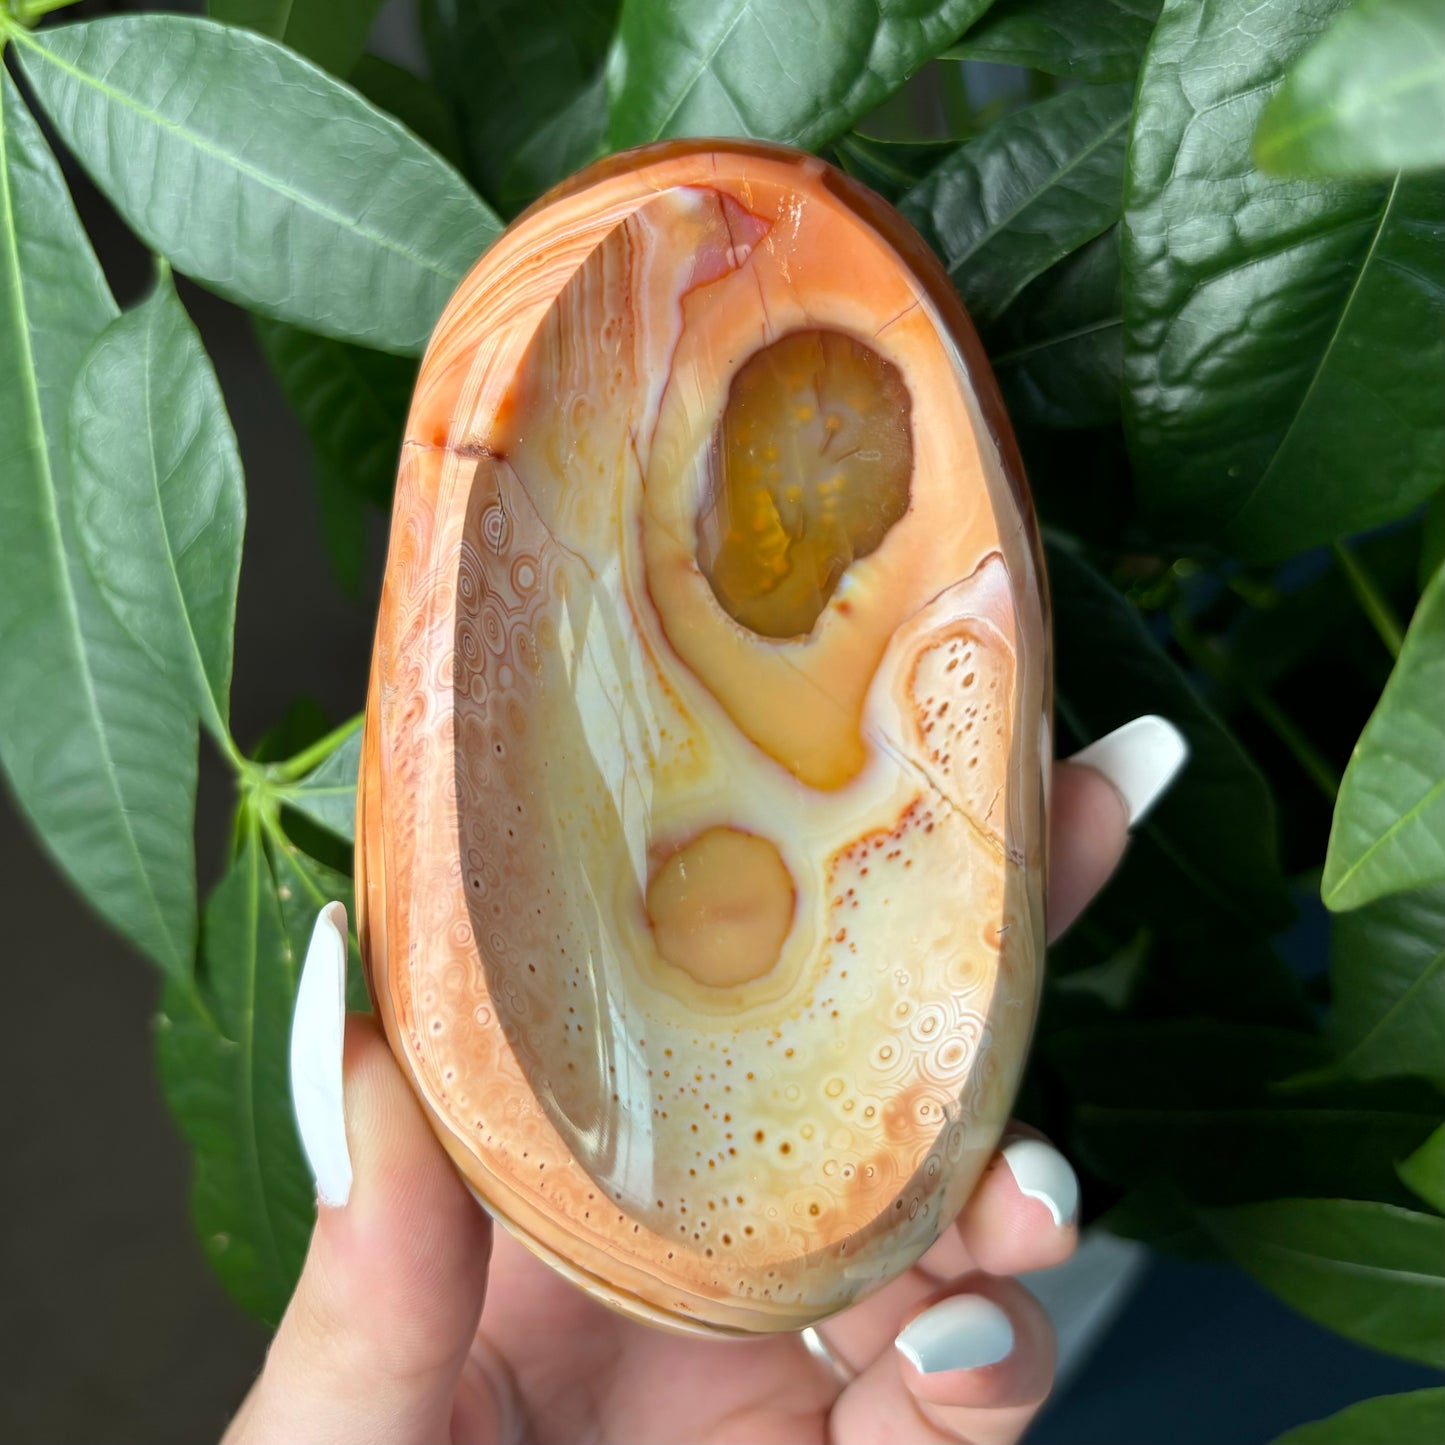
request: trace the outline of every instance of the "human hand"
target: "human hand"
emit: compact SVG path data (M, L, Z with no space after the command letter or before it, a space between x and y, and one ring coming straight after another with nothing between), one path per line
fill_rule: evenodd
M957 1221L910 1271L808 1334L717 1341L667 1334L613 1314L533 1257L478 1209L440 1145L373 1019L353 1015L344 1025L344 1102L298 1094L302 1130L322 1201L305 1268L261 1374L224 1437L232 1445L313 1441L509 1445L513 1442L706 1442L711 1445L1009 1442L1017 1440L1050 1390L1054 1365L1053 1331L1043 1308L1012 1275L1061 1263L1076 1245L1077 1182L1065 1159L1029 1130L1010 1131ZM1162 719L1139 719L1054 768L1050 849L1049 933L1056 938L1101 888L1122 857L1129 829L1173 779L1186 756L1182 737ZM323 921L308 957L302 989L329 1002L341 996L346 948ZM324 1053L326 1039L310 1036L297 1045ZM340 1031L338 1018L331 1038L332 1070Z

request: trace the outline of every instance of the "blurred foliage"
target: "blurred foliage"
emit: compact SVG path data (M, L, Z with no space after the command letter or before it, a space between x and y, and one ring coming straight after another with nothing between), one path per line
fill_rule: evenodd
M1093 910L1054 951L1022 1110L1070 1150L1104 1225L1163 1247L1232 1258L1301 1312L1374 1347L1439 1364L1442 1347L1445 1072L1445 429L1442 425L1445 43L1430 0L904 0L751 0L744 25L721 0L422 0L423 77L364 53L376 0L212 0L213 21L157 14L35 27L54 0L9 0L0 37L50 127L162 263L153 296L119 316L42 132L8 72L0 112L0 439L11 462L0 502L0 758L19 804L81 895L168 975L159 1044L166 1094L195 1153L194 1215L207 1252L238 1300L270 1321L284 1308L304 1247L312 1203L287 1101L285 1040L298 960L319 902L348 895L357 731L299 706L251 758L228 735L230 648L245 489L219 386L169 281L170 266L254 311L267 356L311 440L328 545L345 583L358 589L366 509L386 508L417 354L452 288L508 218L577 166L620 146L701 133L751 136L813 147L897 203L935 246L979 323L1011 407L1047 538L1055 615L1060 752L1152 711L1185 729L1193 758ZM191 833L200 731L233 766L239 799L231 869L198 909ZM1289 1434L1292 1441L1440 1439L1441 1391L1373 1400Z

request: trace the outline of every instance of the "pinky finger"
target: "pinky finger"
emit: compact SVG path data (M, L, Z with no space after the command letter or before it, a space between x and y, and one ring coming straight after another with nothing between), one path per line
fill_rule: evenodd
M1028 1291L1014 1281L974 1275L920 1307L900 1332L894 1347L885 1351L841 1395L832 1412L832 1439L836 1445L861 1445L865 1442L906 1441L924 1445L1010 1445L1022 1436L1053 1384L1055 1353L1054 1331L1044 1310Z

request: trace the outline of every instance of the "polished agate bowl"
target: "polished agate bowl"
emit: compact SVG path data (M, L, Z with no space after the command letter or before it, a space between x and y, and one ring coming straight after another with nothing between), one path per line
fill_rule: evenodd
M448 304L423 361L404 441L368 702L358 807L357 898L371 991L392 1046L465 1180L493 1214L539 1255L604 1302L655 1324L728 1333L793 1331L845 1307L919 1258L960 1210L997 1141L1022 1069L1038 997L1042 952L1051 657L1038 541L1013 439L976 336L939 265L904 221L876 196L815 158L779 148L714 142L658 146L603 161L542 200L494 243Z

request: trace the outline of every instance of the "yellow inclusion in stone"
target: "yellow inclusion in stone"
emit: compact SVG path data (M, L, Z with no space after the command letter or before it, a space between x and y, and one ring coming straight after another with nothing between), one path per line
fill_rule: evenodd
M646 909L660 956L704 987L732 988L759 978L774 968L792 922L795 900L794 882L772 841L726 826L709 828L673 853L651 879L647 889Z
M791 334L753 354L734 376L722 419L713 440L708 491L698 519L699 564L721 606L739 623L762 636L781 639L808 635L850 564L873 551L908 508L913 457L910 395L897 368L865 344L838 331L810 330Z

